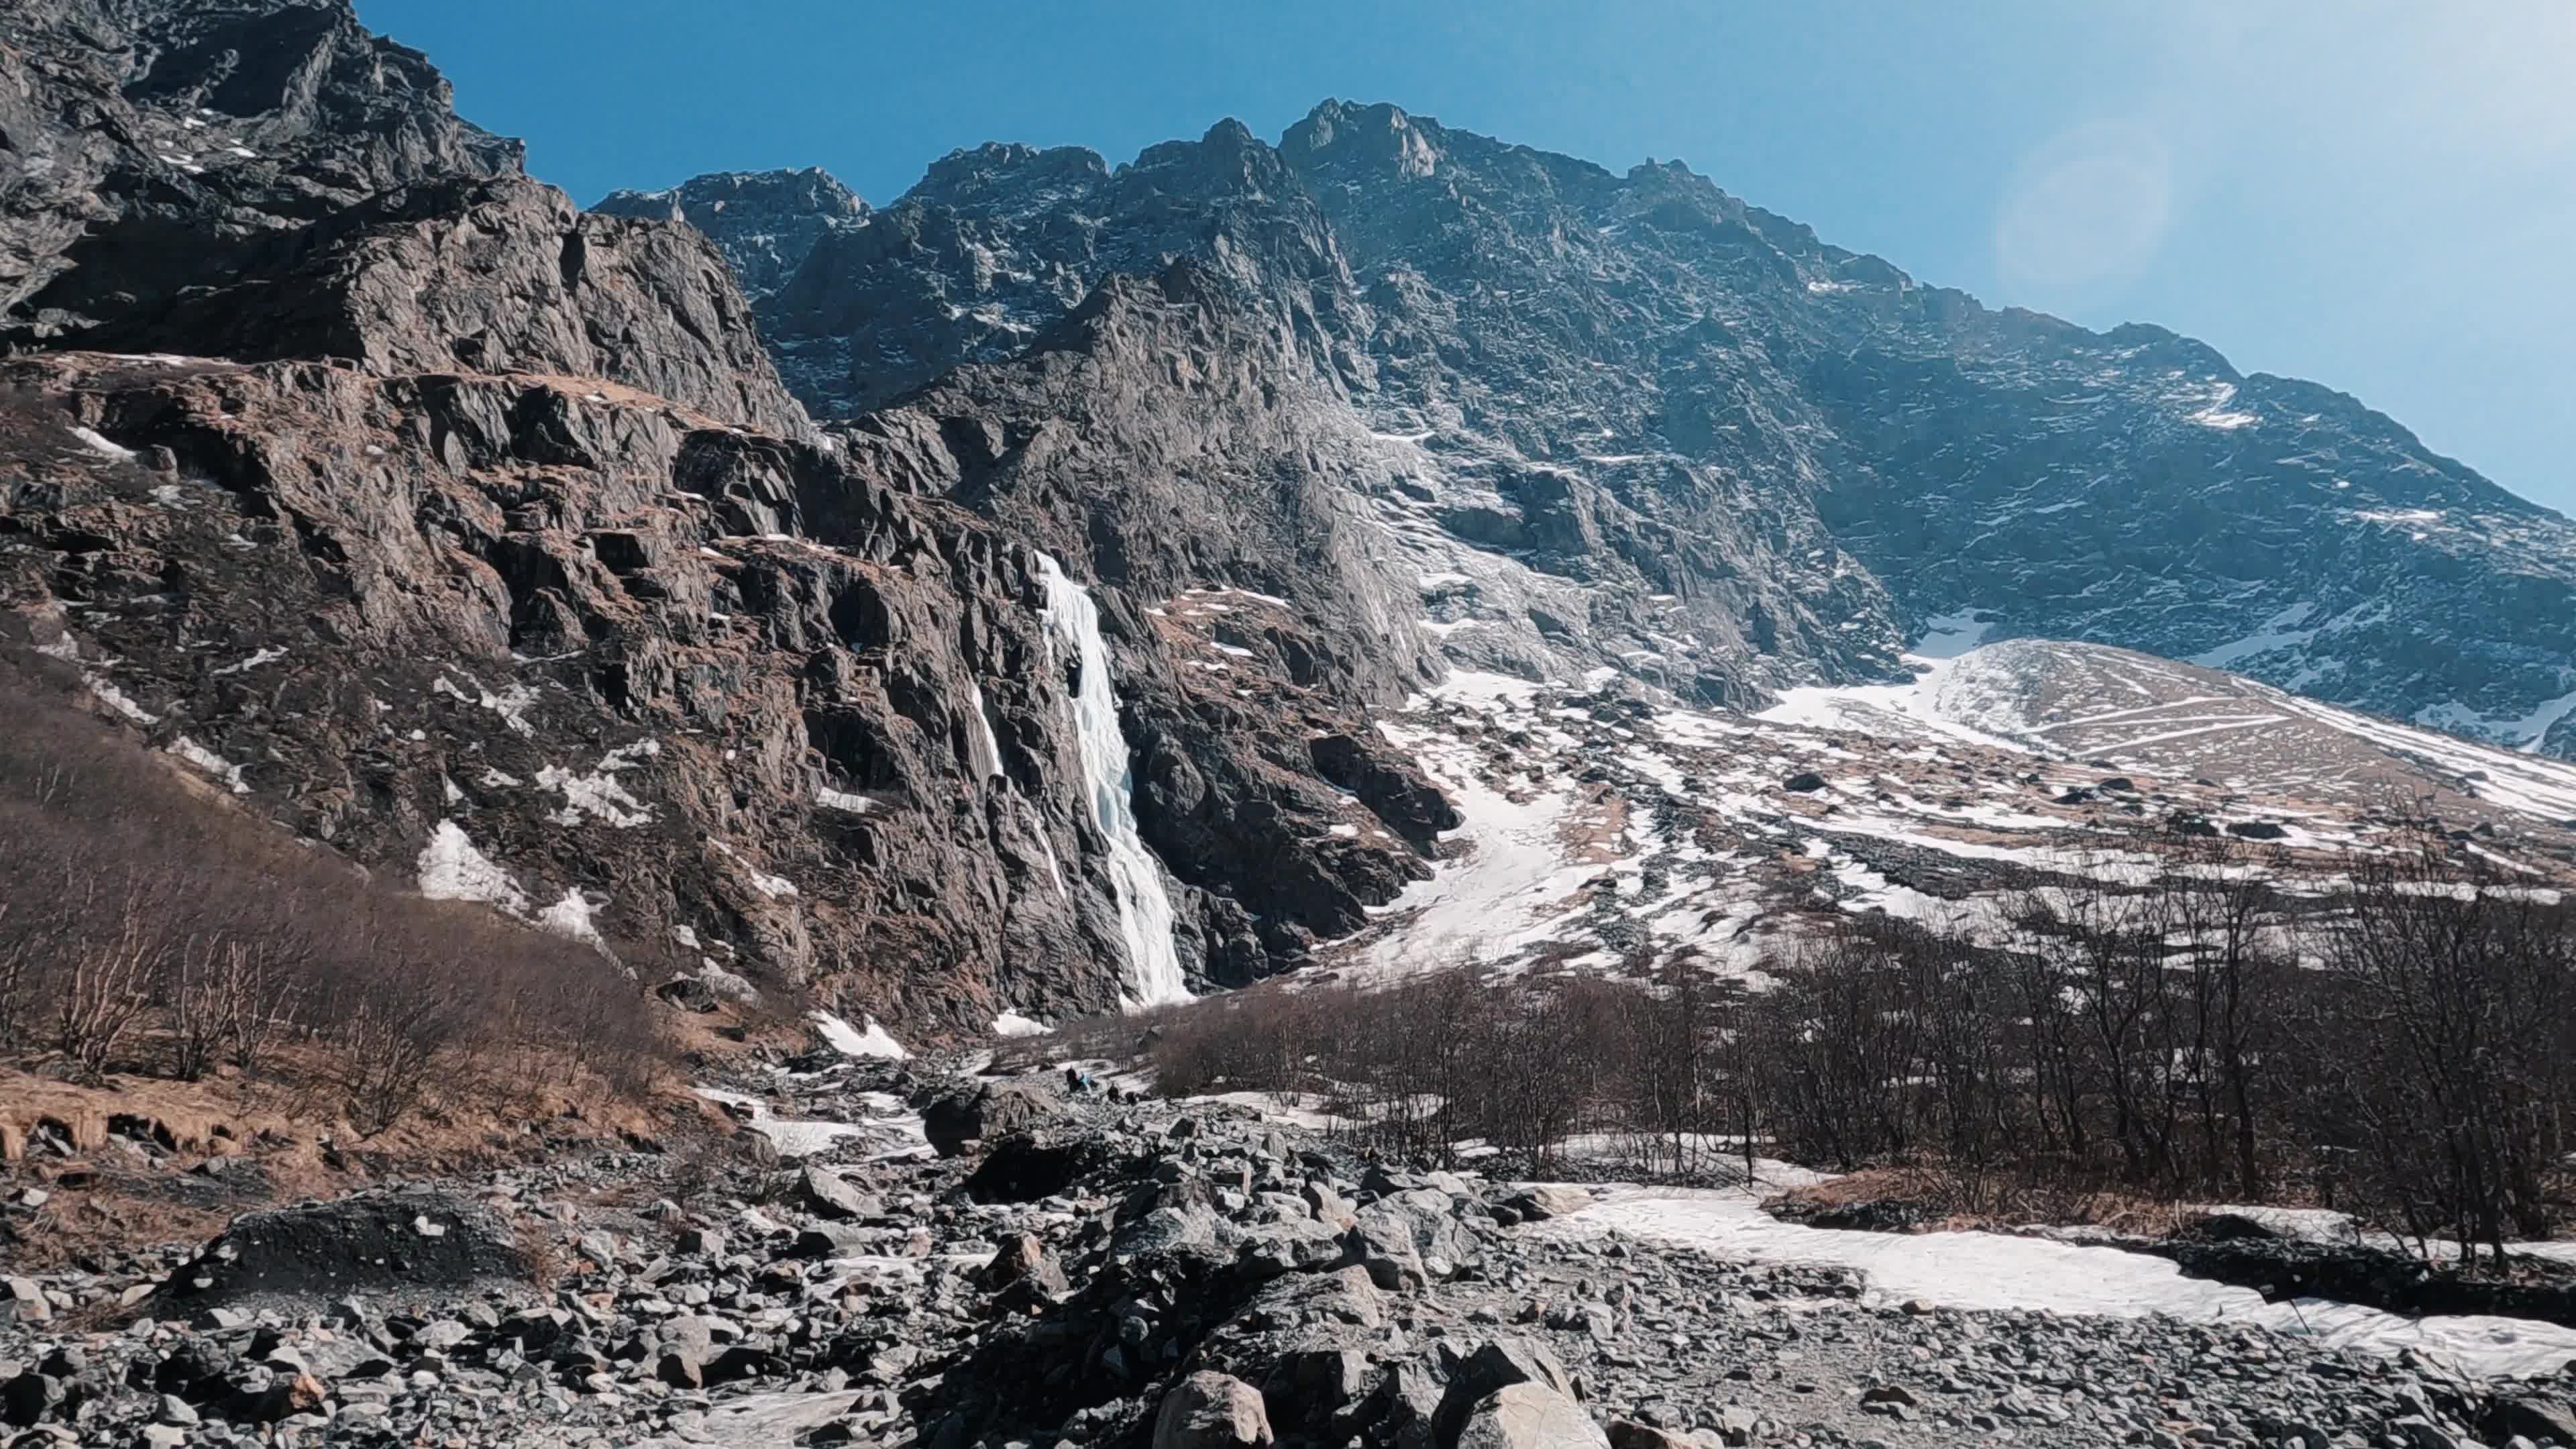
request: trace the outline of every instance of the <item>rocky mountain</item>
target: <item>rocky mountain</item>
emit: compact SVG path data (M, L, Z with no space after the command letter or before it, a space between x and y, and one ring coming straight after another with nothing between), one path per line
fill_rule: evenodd
M834 233L860 228L870 213L865 201L818 167L795 171L711 174L666 191L616 191L590 209L597 214L685 222L715 241L733 267L744 294L756 303L779 291L805 257Z
M956 154L884 211L815 171L708 178L586 212L520 172L517 150L459 121L425 60L361 30L344 0L46 0L0 17L0 251L12 260L0 368L0 601L107 713L296 838L588 939L687 994L805 981L845 1012L934 1036L1104 1011L1304 967L1420 963L1468 942L1498 958L1678 951L1736 960L1811 913L1978 899L2137 827L2297 827L2326 844L2427 827L2552 879L2573 869L2555 767L2384 725L2218 731L2290 755L2342 741L2348 790L2116 731L2066 734L2030 699L2018 733L1942 717L1926 738L1874 743L1939 692L1906 642L1959 627L2066 653L2023 677L2117 675L2135 655L2026 637L2065 633L2235 664L2450 726L2520 708L2544 745L2566 524L2423 452L2385 419L2142 328L2102 337L1924 287L1662 165L1621 176L1376 108L1325 105L1273 146L1230 123L1112 169L1088 152L993 146ZM2200 693L2287 718L2289 697L2203 670L2155 702L2201 744ZM2424 797L2404 819L2372 811L2389 789Z
M815 236L801 260L769 241L730 247L747 277L793 272L756 307L787 384L821 417L856 419L963 363L1018 356L1108 279L1195 259L1328 383L1316 403L1348 436L1375 435L1378 455L1318 461L1371 510L1390 581L1420 589L1420 618L1452 660L1529 675L1611 666L1690 703L1748 704L1780 686L1891 677L1897 651L1935 618L1973 610L2006 636L2087 640L2239 671L2319 699L2564 757L2576 752L2576 528L2425 448L2395 422L2317 384L2237 371L2212 349L2149 325L2098 333L1924 283L1733 197L1675 162L1608 170L1442 126L1392 107L1326 103L1271 145L1231 122L1113 168L1089 151L990 145L949 155L891 207L814 232L764 219L761 237ZM699 191L785 189L783 179L692 182Z
M0 20L0 62L15 79L0 237L22 263L4 326L21 353L0 367L0 597L35 647L75 665L93 700L249 808L317 845L718 984L798 980L917 1032L982 1032L1005 1010L1053 1018L1249 979L1289 964L1428 871L1420 852L1455 817L1414 768L1362 724L1358 707L1435 671L1408 618L1357 566L1345 501L1301 482L1308 380L1234 348L1240 317L1195 302L1188 272L1108 292L1042 351L953 381L979 426L908 412L824 438L777 380L725 263L698 232L669 221L587 214L517 171L517 152L456 120L425 62L360 30L346 3L267 0L207 7L100 0L14 9ZM1276 666L1277 685L1223 686L1160 626L1195 591L1236 586L1264 595L1225 647ZM1110 494L1098 478L1196 448L1278 483L1265 494L1217 471ZM1348 585L1308 608L1273 606L1266 591L1315 578ZM1188 342L1205 367L1182 376L1162 350ZM1186 400L1226 398L1212 426Z

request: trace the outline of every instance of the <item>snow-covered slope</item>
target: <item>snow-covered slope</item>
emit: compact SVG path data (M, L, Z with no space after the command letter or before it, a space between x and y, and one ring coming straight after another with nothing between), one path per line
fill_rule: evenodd
M2576 882L2576 767L2327 707L2233 675L2099 646L2022 639L1978 646L1975 620L1952 619L1907 657L1919 672L1913 684L1791 690L1784 703L1755 716L1655 705L1605 670L1580 683L1546 684L1462 671L1377 722L1383 737L1415 756L1464 816L1431 880L1410 887L1339 958L1360 973L1408 973L1468 959L1507 965L1555 961L1612 972L1693 954L1714 969L1740 973L1791 950L1834 916L1881 911L1951 933L1990 937L2006 928L2004 906L2023 889L2074 880L2140 885L2189 854L2225 849L2294 892L2332 889L2360 857L2437 840L2462 866L2551 892Z
M2208 779L2237 794L2285 808L2309 800L2351 809L2432 807L2445 814L2576 827L2576 765L2341 709L2216 669L2095 645L2024 639L1961 649L1942 647L1973 639L1975 626L1962 618L1951 633L1908 656L1920 671L1911 685L1793 689L1763 719L1932 739L1974 739L2051 758L2093 761L2105 768Z

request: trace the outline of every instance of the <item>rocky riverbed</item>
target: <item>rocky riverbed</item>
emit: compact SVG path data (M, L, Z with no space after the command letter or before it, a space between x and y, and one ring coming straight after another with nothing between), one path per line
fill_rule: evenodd
M0 1299L0 1412L16 1445L1031 1445L1646 1446L1693 1444L2443 1446L2576 1443L2576 1377L2475 1380L2425 1356L2332 1349L2260 1328L1893 1303L1845 1266L1739 1263L1606 1228L1579 1232L1596 1192L1365 1162L1328 1139L1236 1106L1064 1096L1054 1078L990 1079L817 1055L726 1083L739 1135L698 1149L604 1152L545 1168L405 1186L239 1219L224 1236L8 1280Z

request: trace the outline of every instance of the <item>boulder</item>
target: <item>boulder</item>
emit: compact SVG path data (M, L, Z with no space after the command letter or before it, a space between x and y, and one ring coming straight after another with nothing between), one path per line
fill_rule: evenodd
M144 1305L152 1318L185 1319L212 1308L245 1302L319 1305L351 1295L408 1295L527 1280L532 1269L507 1222L485 1204L444 1193L403 1191L366 1194L240 1215L197 1256L168 1277Z
M1262 1395L1245 1382L1221 1373L1200 1371L1179 1382L1165 1398L1155 1422L1151 1449L1246 1449L1273 1444L1274 1438Z
M1027 1130L1064 1115L1064 1103L1053 1091L1035 1082L989 1083L970 1093L955 1094L932 1103L922 1112L925 1133L935 1150L943 1157L956 1157L972 1142L990 1142L1010 1134Z
M1456 1449L1611 1449L1611 1441L1578 1403L1563 1394L1536 1383L1510 1384L1475 1402L1467 1412L1455 1442Z
M1069 1285L1063 1270L1034 1235L1016 1234L1006 1239L992 1258L981 1268L981 1279L988 1288L997 1291L1018 1283L1027 1283L1049 1295L1060 1295L1068 1291Z
M870 1220L884 1216L884 1204L879 1197L862 1191L832 1169L809 1165L798 1175L797 1200L803 1206L828 1221Z
M1445 1343L1440 1350L1447 1367L1447 1386L1435 1422L1444 1443L1453 1440L1475 1408L1499 1390L1516 1385L1533 1385L1570 1398L1574 1392L1571 1378L1543 1343L1516 1335L1492 1339L1463 1354Z
M0 1278L0 1322L44 1323L52 1317L51 1307L40 1286L34 1280L21 1276Z
M2576 1406L2561 1398L2501 1395L2493 1401L2486 1416L2485 1433L2488 1439L2503 1442L2519 1436L2542 1445L2576 1445Z

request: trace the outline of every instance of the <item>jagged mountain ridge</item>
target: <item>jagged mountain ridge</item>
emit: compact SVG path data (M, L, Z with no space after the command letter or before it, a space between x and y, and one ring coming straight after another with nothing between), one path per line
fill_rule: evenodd
M2567 757L2576 746L2576 527L2425 448L2397 423L2317 384L2237 371L2212 349L2150 325L2095 332L1930 285L1733 197L1675 162L1612 171L1445 127L1394 108L1327 102L1269 146L1232 121L1113 169L1088 150L991 145L951 154L895 204L831 228L756 310L786 381L821 417L859 417L961 363L1017 355L1107 277L1194 258L1290 328L1388 455L1345 479L1381 516L1391 547L1421 575L1423 614L1453 660L1537 675L1609 663L1688 700L1742 705L1781 685L1890 677L1898 648L1930 618L1976 610L2003 636L2087 639L2232 669L2334 702Z

